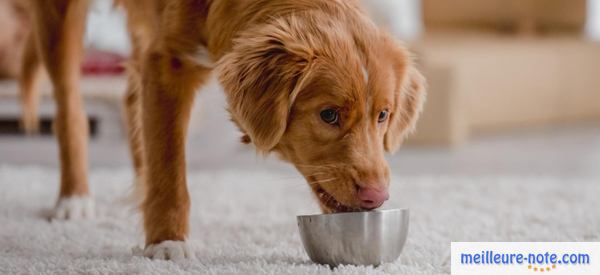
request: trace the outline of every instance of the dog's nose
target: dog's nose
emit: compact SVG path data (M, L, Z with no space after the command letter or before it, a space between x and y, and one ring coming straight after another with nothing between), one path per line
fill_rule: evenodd
M389 194L387 188L380 188L380 189L369 187L361 187L358 193L358 197L360 201L360 207L365 209L370 210L380 207L385 201L389 199Z

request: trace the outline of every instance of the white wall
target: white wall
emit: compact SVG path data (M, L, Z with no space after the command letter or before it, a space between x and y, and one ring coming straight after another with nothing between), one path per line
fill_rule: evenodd
M587 36L591 39L596 41L600 41L600 0L588 0L587 14L586 31Z
M362 0L365 7L371 14L375 22L392 32L398 38L406 40L413 40L419 37L423 30L421 0Z
M100 50L117 53L126 56L130 53L130 44L127 32L126 19L125 13L122 9L113 7L113 0L94 0L91 5L87 20L85 39L85 44L87 48L94 48Z

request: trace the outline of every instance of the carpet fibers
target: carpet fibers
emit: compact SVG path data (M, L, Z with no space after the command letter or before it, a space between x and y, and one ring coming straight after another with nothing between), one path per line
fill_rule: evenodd
M40 168L0 167L0 274L275 274L445 274L450 272L450 241L600 241L600 184L591 180L559 180L544 178L502 178L394 177L390 200L384 208L407 207L411 209L410 233L403 254L396 262L376 267L343 266L333 269L312 263L303 250L296 227L295 215L316 213L318 209L302 179L289 173L265 171L192 171L188 178L192 203L190 244L194 249L198 260L185 262L155 261L132 255L132 249L139 246L143 239L139 216L121 201L130 188L131 174L129 170L95 170L91 172L90 183L96 202L98 216L95 220L67 222L47 220L48 214L56 199L58 175L55 170Z

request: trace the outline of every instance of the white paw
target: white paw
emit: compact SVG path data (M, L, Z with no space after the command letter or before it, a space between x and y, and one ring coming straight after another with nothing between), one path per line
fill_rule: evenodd
M164 260L181 261L186 259L191 260L195 259L195 255L192 249L185 242L181 241L163 241L162 243L147 246L143 252L143 256L153 259L158 260Z
M93 219L95 216L95 211L94 202L92 198L88 196L73 196L75 197L60 198L55 207L52 216L53 219L70 220Z

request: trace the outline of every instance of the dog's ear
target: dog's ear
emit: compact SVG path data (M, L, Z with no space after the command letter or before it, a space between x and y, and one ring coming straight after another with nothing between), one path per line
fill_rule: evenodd
M245 135L245 141L253 143L260 152L269 152L276 146L286 130L290 111L295 98L302 88L304 83L308 76L312 52L297 39L292 38L284 21L282 24L265 26L259 29L246 32L234 41L234 45L232 51L223 57L218 64L219 79L225 90L232 119Z
M393 153L398 149L407 135L413 131L424 104L426 91L426 84L425 79L421 73L411 64L407 64L402 71L401 82L400 88L395 93L394 107L391 113L389 125L384 140L384 144L386 151Z

